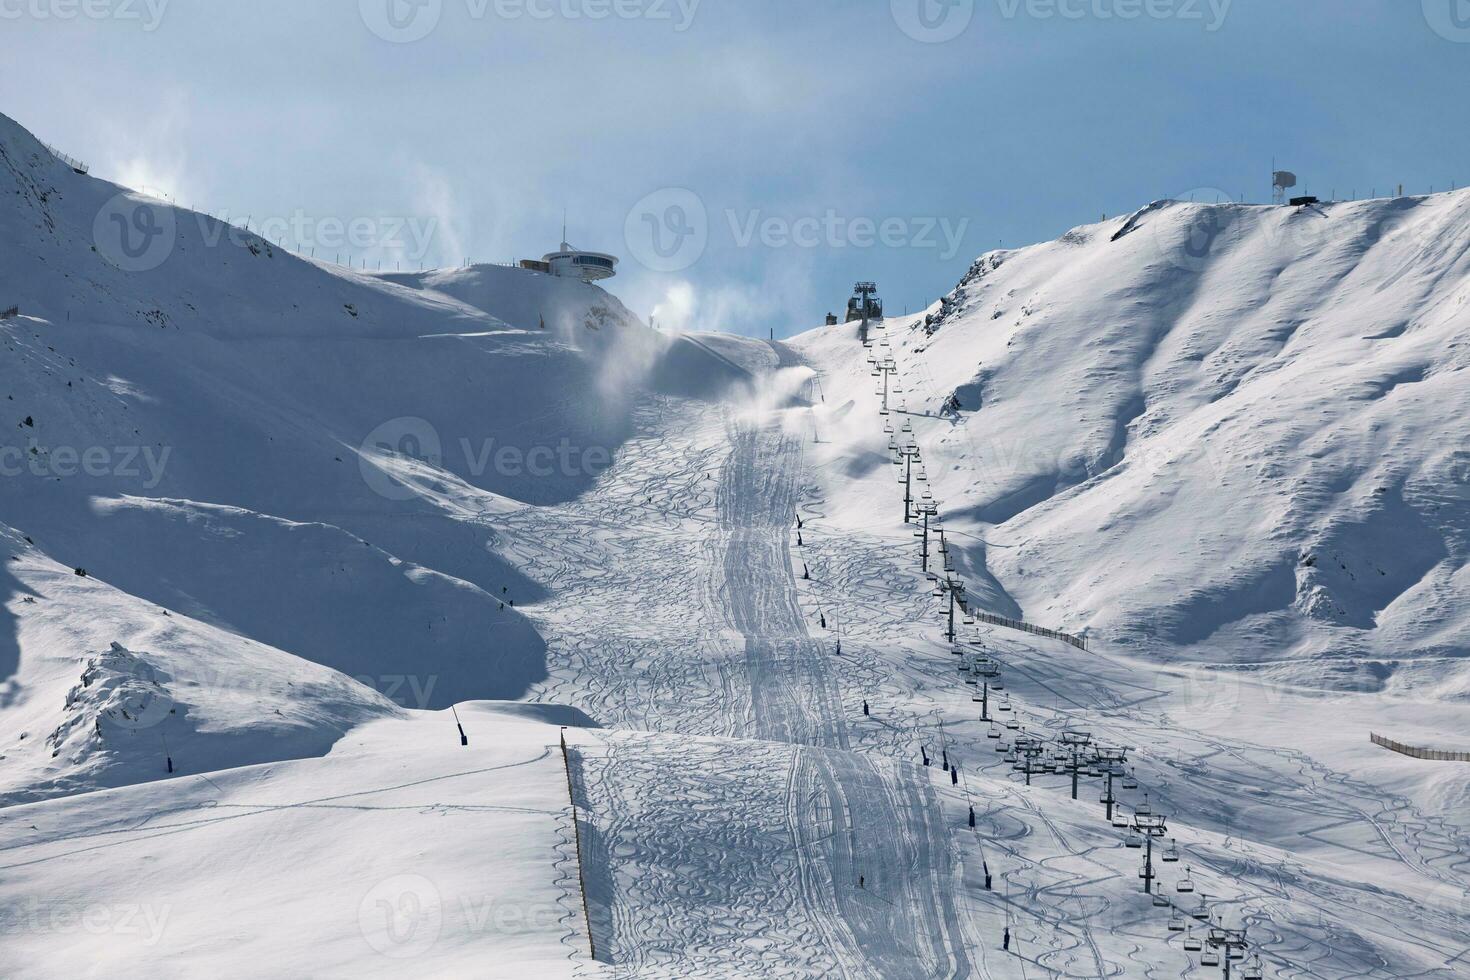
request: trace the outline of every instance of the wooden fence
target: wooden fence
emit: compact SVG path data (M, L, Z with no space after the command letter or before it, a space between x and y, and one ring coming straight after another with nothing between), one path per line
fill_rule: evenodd
M1060 640L1085 652L1088 648L1086 639L1058 631L1048 629L1024 622L977 611L969 613L979 622L1022 631L1038 636Z
M1373 743L1390 750L1411 757L1425 760L1438 761L1470 762L1470 752L1464 752L1437 750L1411 746L1389 739L1373 733L1371 737Z
M42 145L60 161L70 167L74 172L84 175L89 172L89 166L85 163L64 153L48 144L42 143Z
M563 757L574 829L575 846L578 868L578 879L588 936L589 951L593 960L597 960L597 955L590 914L590 905L588 901L579 822L570 768L569 747L563 730L560 736L560 746Z

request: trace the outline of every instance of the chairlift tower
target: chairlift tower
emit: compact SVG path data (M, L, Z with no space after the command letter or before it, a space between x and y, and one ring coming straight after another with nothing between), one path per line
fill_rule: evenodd
M1013 745L1018 759L1024 758L1024 761L1018 761L1016 768L1025 773L1027 787L1031 785L1032 775L1045 771L1045 766L1037 767L1036 762L1045 752L1045 748L1040 740L1029 736L1015 738Z
M912 463L920 457L920 451L917 445L906 445L906 446L899 450L900 463L905 466L904 482L905 486L904 509L904 523L910 523L913 515L912 474Z
M1245 929L1231 929L1220 927L1211 927L1207 935L1206 942L1212 948L1220 951L1222 955L1223 973L1225 980L1230 980L1232 961L1243 959L1245 951L1248 947Z
M1110 822L1113 817L1115 805L1119 802L1114 792L1114 778L1123 772L1127 752L1127 748L1098 746L1095 751L1095 757L1103 769L1106 780L1106 789L1100 801L1106 805L1106 817Z
M947 631L947 640L952 644L956 641L957 633L956 627L955 612L957 602L962 604L966 589L965 581L947 576L938 584L939 595L948 594Z
M913 536L922 538L921 553L921 559L922 571L927 574L929 570L929 564L930 550L929 546L930 526L930 517L937 517L939 510L937 501L920 501L916 508L918 514L923 520L922 530Z
M892 358L886 358L875 365L871 375L883 377L882 405L880 414L885 415L889 413L889 377L897 374L897 367Z
M978 677L981 688L981 694L982 714L980 720L984 722L993 722L988 713L988 702L990 690L990 682L999 677L1001 672L998 664L986 657L985 659L976 663L972 668L972 673Z
M1063 745L1071 754L1068 762L1071 775L1071 794L1074 801L1078 798L1080 766L1082 753L1092 742L1092 733L1078 730L1069 730L1062 733L1061 738Z
M1147 849L1143 868L1140 872L1140 876L1144 881L1144 890L1146 894L1152 894L1152 884L1156 877L1154 870L1152 855L1153 839L1162 837L1167 833L1166 818L1160 814L1149 814L1135 813L1133 820L1133 829L1144 836Z

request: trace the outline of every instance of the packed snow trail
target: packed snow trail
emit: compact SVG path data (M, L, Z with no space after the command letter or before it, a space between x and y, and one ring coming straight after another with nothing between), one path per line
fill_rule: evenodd
M973 972L955 901L957 861L927 769L850 754L842 698L833 669L835 641L812 635L798 596L791 550L802 493L803 443L783 429L780 409L753 417L726 405L721 430L726 451L714 497L712 539L697 549L711 577L724 644L742 644L743 683L717 702L727 721L717 728L741 740L581 733L573 750L576 792L585 811L592 917L600 951L618 971L639 976L759 973L763 975L878 977L969 977ZM744 938L717 951L707 944L727 931ZM773 344L780 366L794 366L794 354ZM732 950L751 950L749 961L731 962Z
M750 736L771 740L847 749L848 745L839 697L826 660L823 642L810 638L791 582L789 534L796 521L796 503L801 452L799 441L781 433L778 425L735 425L728 430L732 450L718 498L721 525L729 537L724 561L725 581L722 592L730 626L743 635L754 718Z

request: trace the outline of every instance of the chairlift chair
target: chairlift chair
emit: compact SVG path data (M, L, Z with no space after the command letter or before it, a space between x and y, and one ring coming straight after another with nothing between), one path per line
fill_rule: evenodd
M1112 827L1120 829L1126 829L1129 825L1128 819L1119 812L1115 811L1115 815L1112 819Z
M1205 967L1218 967L1220 964L1220 956L1215 950L1211 949L1203 952L1201 958L1201 965Z
M1192 928L1189 928L1186 934L1183 945L1186 952L1200 952L1203 948L1203 940L1193 935Z
M1170 902L1164 894L1160 893L1154 893L1152 900L1153 907L1165 908L1169 906Z
M1256 954L1245 967L1242 975L1244 980L1263 980L1263 969L1259 954Z
M1205 897L1201 895L1198 907L1191 913L1194 918L1199 921L1206 922L1210 921L1210 912Z
M1135 812L1139 815L1144 816L1151 816L1153 812L1149 804L1147 795L1145 793L1144 802L1135 808Z
M1166 863L1177 863L1180 859L1180 853L1176 840L1172 839L1168 848L1162 857L1162 861Z
M1171 915L1168 927L1169 931L1174 932L1182 932L1186 930L1186 922L1182 913L1179 909L1175 908Z
M1185 876L1179 880L1176 886L1177 892L1183 894L1193 893L1195 890L1195 886L1191 876L1191 868L1186 868Z
M1130 849L1141 849L1143 846L1143 840L1137 832L1133 830L1125 840L1126 847Z
M991 739L999 739L1001 736L1001 730L993 723L992 723L987 737Z
M1123 777L1121 784L1121 788L1125 790L1135 790L1139 788L1138 781L1131 770Z
M995 750L998 753L1004 753L1009 751L1009 747L1005 741L998 741Z

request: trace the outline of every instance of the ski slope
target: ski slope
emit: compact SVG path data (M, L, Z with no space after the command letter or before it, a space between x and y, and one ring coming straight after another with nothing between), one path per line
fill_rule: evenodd
M218 237L188 212L144 201L177 235L156 268L129 271L93 251L96 218L122 189L74 174L0 116L0 303L22 313L0 324L4 442L37 462L0 480L0 975L22 977L113 975L723 977L1212 977L1188 943L1216 923L1245 928L1270 977L1456 977L1470 972L1469 772L1383 752L1367 732L1436 745L1465 730L1460 483L1465 195L1329 206L1316 213L1160 204L1033 249L983 256L957 291L924 316L885 323L865 349L846 325L774 343L708 333L659 337L601 289L498 266L374 277L291 256L247 235ZM1163 905L1141 893L1138 852L1104 816L1098 778L1018 774L1005 752L1024 734L1051 741L1078 728L1129 753L1137 788L1120 791L1122 812L1165 812L1181 860L1159 866ZM923 450L916 491L936 498L947 546L925 573L890 447L902 438ZM976 609L1086 634L1089 650L959 618L952 645L935 579L950 562ZM954 652L983 651L1005 666L995 723L983 722ZM60 465L66 449L112 453L96 474ZM529 453L566 446L574 465L532 469ZM870 361L893 362L888 415ZM1306 220L1332 223L1321 239L1293 238Z

